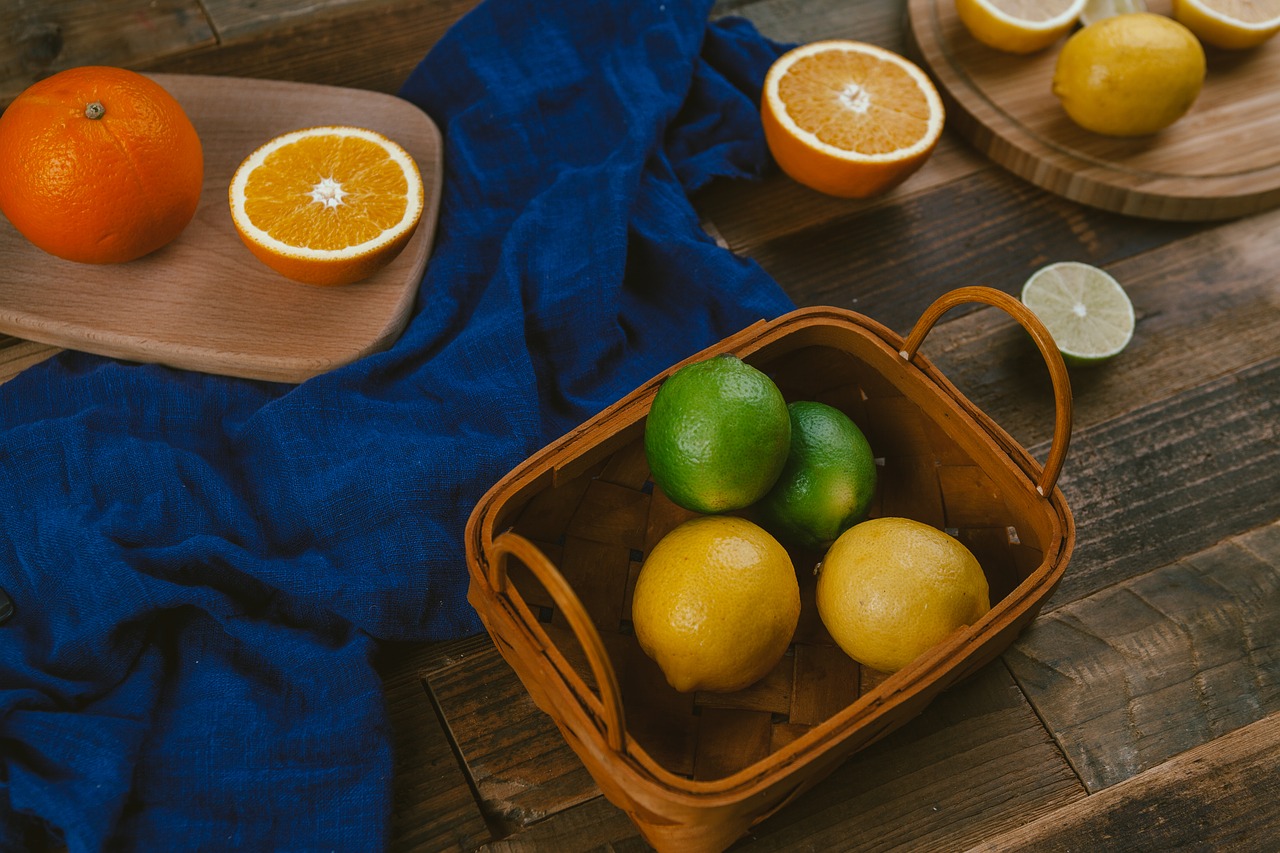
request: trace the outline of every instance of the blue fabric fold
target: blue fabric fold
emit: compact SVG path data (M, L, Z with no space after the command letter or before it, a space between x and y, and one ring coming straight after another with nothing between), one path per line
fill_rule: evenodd
M381 684L371 662L380 640L427 641L466 636L482 628L466 601L462 527L479 496L520 461L674 362L753 322L793 307L760 267L720 247L702 230L688 195L715 178L751 178L769 163L756 108L764 72L781 50L742 19L707 20L711 2L487 0L455 25L416 68L400 94L430 114L445 134L445 181L437 242L406 331L390 349L296 386L207 375L66 352L0 386L0 581L16 610L0 631L0 850L24 849L47 835L71 850L378 850L387 844L392 763Z

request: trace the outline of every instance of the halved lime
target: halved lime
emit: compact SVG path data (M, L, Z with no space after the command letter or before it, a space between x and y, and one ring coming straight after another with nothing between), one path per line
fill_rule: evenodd
M1147 6L1144 0L1087 0L1080 14L1080 22L1083 27L1102 19L1119 15L1143 12L1147 11Z
M1073 364L1095 364L1106 360L1122 351L1131 339L1135 324L1133 305L1124 290L1112 276L1098 268L1081 262L1059 262L1047 266L1034 273L1023 286L1020 299L1045 325L1066 362Z

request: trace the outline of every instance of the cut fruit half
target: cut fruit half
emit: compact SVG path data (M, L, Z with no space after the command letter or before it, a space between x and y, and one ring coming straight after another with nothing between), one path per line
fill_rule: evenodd
M965 28L980 42L1000 51L1019 54L1027 54L1047 48L1067 33L1076 22L1088 0L956 0L956 11Z
M1082 25L1086 26L1102 19L1119 15L1147 12L1147 6L1144 0L1087 0L1080 13L1079 20Z
M228 189L233 222L244 244L265 264L288 278L313 285L343 285L367 278L392 261L406 245L416 228L424 207L423 183L416 163L404 149L379 133L359 127L329 126L299 130L276 137L252 153L238 168Z
M1173 0L1173 17L1189 29L1205 44L1229 50L1247 49L1260 45L1280 31L1280 0Z
M1046 326L1067 363L1081 365L1096 364L1115 356L1127 346L1134 332L1135 318L1132 302L1114 277L1100 269L1080 262L1059 262L1040 269L1027 280L1021 292L1021 300Z
M767 73L762 99L762 121L769 148L781 168L795 181L825 194L849 198L862 198L882 193L901 183L924 164L936 146L944 124L944 107L936 89L921 69L899 55L879 47L855 41L827 40L798 47L781 56Z

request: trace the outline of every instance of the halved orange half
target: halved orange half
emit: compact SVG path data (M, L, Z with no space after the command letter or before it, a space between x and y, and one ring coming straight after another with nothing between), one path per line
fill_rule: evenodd
M868 43L828 39L798 47L781 56L768 71L762 97L762 120L768 146L782 170L798 182L823 193L843 197L865 197L882 193L897 185L922 166L937 145L944 123L944 107L936 89L922 69L898 54Z
M341 285L367 278L392 261L408 243L420 219L424 204L423 182L415 161L403 148L377 132L358 127L328 126L297 130L273 138L246 158L237 170L228 189L233 223L246 246L264 263L288 278L315 285Z

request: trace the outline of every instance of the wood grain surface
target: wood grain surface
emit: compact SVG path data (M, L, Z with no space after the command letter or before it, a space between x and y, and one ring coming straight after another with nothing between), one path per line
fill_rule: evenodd
M1178 220L1224 219L1262 211L1280 204L1280 43L1272 42L1246 52L1207 50L1208 69L1202 91L1189 112L1163 132L1136 138L1112 138L1085 130L1071 121L1050 89L1061 42L1031 55L1013 55L989 48L972 37L956 15L954 0L908 0L909 26L914 51L947 96L948 123L994 161L1036 185L1079 202L1136 216ZM1170 14L1170 0L1150 0L1149 11Z
M433 242L441 188L441 138L433 122L417 107L393 96L320 85L209 76L153 75L182 104L201 137L205 158L205 182L195 218L175 241L148 256L124 264L90 265L64 261L35 248L6 221L0 221L0 332L40 342L131 360L257 379L298 382L389 346L407 321ZM418 228L401 255L368 279L342 287L320 288L290 281L259 262L241 242L231 221L226 192L236 168L255 148L282 132L323 124L350 124L376 130L403 145L416 160L423 175L425 206Z
M1280 208L1221 221L1186 222L1126 215L1054 193L993 160L954 109L939 149L921 171L888 196L866 201L826 199L771 171L760 181L712 183L694 201L708 229L742 257L765 268L799 304L852 308L904 333L934 297L959 286L983 283L1015 294L1031 271L1054 260L1080 260L1106 268L1128 289L1138 316L1131 347L1106 366L1071 371L1076 428L1060 485L1077 520L1078 542L1068 572L1038 620L1004 656L937 698L915 720L837 767L830 777L737 841L732 850L951 851L1163 851L1173 849L1274 853L1280 831L1280 675L1277 670L1278 494L1280 322ZM604 799L549 717L539 711L486 634L450 642L385 647L381 656L396 763L391 844L393 851L643 851L649 849L628 817ZM303 81L393 92L425 52L476 0L332 0L307 11L295 3L48 0L0 6L0 66L9 92L53 68L105 57L138 69ZM950 312L921 350L960 388L1041 460L1054 423L1046 372L1018 328L998 311L977 307ZM911 56L909 0L721 0L714 13L744 15L771 38L788 44L827 37L863 39ZM7 379L59 350L54 346L0 336L0 379ZM603 515L579 523L591 535L611 522ZM1274 135L1251 139L1260 150L1277 143ZM1242 69L1263 53L1234 59ZM762 690L761 708L777 699Z

